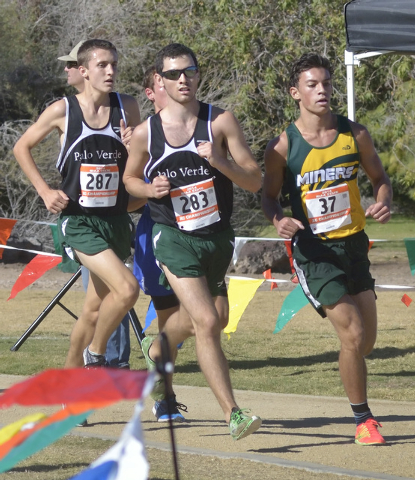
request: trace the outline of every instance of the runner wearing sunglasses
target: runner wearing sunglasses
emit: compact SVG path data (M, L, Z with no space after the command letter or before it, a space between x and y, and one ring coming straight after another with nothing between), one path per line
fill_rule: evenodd
M155 255L163 270L161 281L172 288L190 317L188 322L170 317L164 328L173 354L175 346L195 334L197 356L201 368L225 415L233 439L238 440L256 431L262 423L259 417L246 415L246 411L237 406L232 390L228 365L220 344L221 322L214 301L223 288L224 278L233 254L234 234L230 224L233 204L233 183L252 192L258 191L261 185L261 172L246 142L239 124L232 113L198 101L196 95L200 77L197 60L192 50L180 44L170 44L157 53L155 82L164 88L167 94L167 104L160 112L135 129L132 136L130 153L124 177L127 190L131 195L148 198L152 220L156 221L153 230L153 247ZM149 368L154 368L154 360L161 355L159 339L143 348ZM173 393L170 383L167 387L168 396Z

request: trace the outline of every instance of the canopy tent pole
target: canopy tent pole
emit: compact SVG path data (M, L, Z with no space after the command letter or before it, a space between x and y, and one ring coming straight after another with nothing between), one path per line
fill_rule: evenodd
M354 53L347 50L345 50L345 60L347 79L347 96L348 114L348 118L353 121L355 121L355 101L354 78L354 65L360 66L358 59L355 64L355 58Z
M367 58L393 52L389 51L377 52L367 52L359 54L355 54L351 51L345 50L345 61L347 77L347 94L348 114L348 118L353 121L355 121L355 99L354 76L354 66L360 66L360 59Z

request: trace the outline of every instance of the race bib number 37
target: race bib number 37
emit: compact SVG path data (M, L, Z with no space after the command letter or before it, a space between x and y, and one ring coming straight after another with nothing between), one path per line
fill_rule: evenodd
M82 164L80 168L80 174L81 196L79 200L80 205L90 208L107 207L111 207L116 205L118 191L119 177L119 172L117 164L104 165L86 164Z
M220 220L215 190L213 183L213 179L209 179L190 185L177 188L171 190L170 194L175 214L177 224L181 230L191 231L208 226Z
M349 193L347 184L342 184L337 186L309 192L305 195L305 200L308 218L311 229L315 234L328 232L334 230L351 223L351 211Z

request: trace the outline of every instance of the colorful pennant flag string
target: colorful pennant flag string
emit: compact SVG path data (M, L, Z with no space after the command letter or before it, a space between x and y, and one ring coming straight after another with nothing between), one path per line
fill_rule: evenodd
M133 418L126 426L118 442L96 461L91 464L90 468L71 478L71 480L148 480L149 466L146 456L140 419L140 414L142 410L142 402L138 402L136 406Z
M229 315L229 321L224 331L228 336L228 340L230 337L230 333L235 332L240 319L245 310L259 287L266 280L260 279L248 279L235 277L231 277L229 283L228 292L229 304L230 308Z
M12 288L11 293L8 300L12 299L21 291L33 283L45 273L52 268L58 265L61 261L61 256L51 256L37 255L27 264L17 279L15 283Z
M300 285L297 285L294 290L289 293L285 299L281 307L277 320L275 328L273 333L278 333L288 322L302 308L309 303Z
M407 295L405 293L401 299L402 303L403 302L408 308L409 306L412 302L412 299Z
M0 245L6 244L11 234L13 228L17 221L12 219L0 218ZM4 249L0 249L0 259L2 258L3 250Z
M414 275L415 273L415 238L404 238L404 241L407 253L409 264L411 270L411 274Z
M278 285L274 278L275 277L272 277L271 269L269 269L265 271L264 270L263 275L266 280L272 280L271 282L271 286L270 290L272 291L274 288L278 288Z
M84 407L80 407L72 405L55 413L48 417L42 414L37 414L29 416L5 428L8 430L14 430L19 424L20 427L13 436L0 444L0 472L6 471L14 467L16 464L53 443L67 433L73 428L84 421L93 412L90 410L85 411ZM0 435L2 434L2 430L0 430Z
M101 408L121 400L145 398L151 391L154 384L154 374L146 371L133 371L114 369L79 369L48 370L27 379L9 388L0 398L0 409L17 404L22 405L47 405L62 404L66 406L48 417L41 413L28 416L0 430L0 473L8 470L21 461L54 442L82 422L97 408ZM134 421L125 431L115 449L125 464L125 470L119 461L116 469L123 475L110 477L85 477L104 479L143 479L148 477L131 476L133 465L148 469L147 463L140 464L140 455L145 459L139 419L141 407L136 409Z
M143 329L143 332L151 325L152 321L156 319L157 318L157 314L153 304L153 303L152 299L149 304L145 320L145 325Z
M50 405L92 402L95 404L99 402L106 403L115 401L141 398L151 382L147 371L131 371L111 368L93 369L75 368L73 369L50 369L10 387L0 398L0 408L10 407L15 404L30 406L37 405Z

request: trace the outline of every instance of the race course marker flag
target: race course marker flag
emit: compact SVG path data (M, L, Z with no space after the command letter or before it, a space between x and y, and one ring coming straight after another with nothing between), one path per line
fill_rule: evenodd
M281 307L276 324L275 328L273 333L278 333L299 310L309 303L300 285L297 285L294 290L289 293L285 299Z
M406 246L407 254L408 259L412 275L414 275L415 273L415 238L404 238L405 246Z
M143 332L151 325L152 321L156 319L157 317L157 315L152 299L149 304L145 320L145 325L143 329Z
M17 221L17 220L10 219L6 218L0 218L0 245L6 244L11 234L11 232L13 228ZM0 259L2 258L3 250L4 249L0 249Z
M10 432L14 431L15 433L5 441L0 441L0 473L11 469L18 463L53 443L67 433L73 428L84 421L92 412L91 405L74 404L60 410L48 417L40 413L26 417L0 430L0 437L7 437Z
M91 369L79 368L71 369L50 369L14 385L5 391L0 397L0 408L5 408L16 404L29 406L38 405L49 405L93 402L95 405L112 403L123 400L131 400L141 398L150 381L148 371L133 371L120 369L102 368Z
M133 417L125 428L118 442L96 461L89 468L69 480L148 480L149 466L146 458L140 420L140 414L143 408L142 402L137 402Z
M17 279L12 288L11 293L8 300L12 299L21 291L33 283L39 278L47 271L53 268L58 265L61 261L61 256L55 256L37 255L27 264Z
M229 321L224 331L228 336L228 341L230 338L230 334L236 331L239 322L242 315L255 294L260 285L266 280L264 279L255 279L240 277L231 277L229 281L228 292L229 304L230 308L229 315Z
M412 302L412 300L408 295L404 294L401 300L408 308L409 306Z
M12 468L15 464L47 446L68 432L78 424L83 422L95 408L101 408L121 400L134 399L142 399L150 393L154 384L154 374L146 371L133 371L118 369L94 369L74 368L76 369L47 370L10 387L0 398L0 408L5 408L17 404L26 406L64 404L65 406L49 417L39 414L33 418L27 418L9 426L0 433L0 472ZM134 424L133 430L134 442L127 434L128 444L123 446L120 450L129 452L132 447L135 466L142 464L137 452L144 452L141 437L141 426ZM126 479L131 477L108 477ZM107 477L100 476L95 478L103 479ZM134 419L139 423L139 417Z

